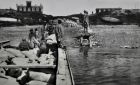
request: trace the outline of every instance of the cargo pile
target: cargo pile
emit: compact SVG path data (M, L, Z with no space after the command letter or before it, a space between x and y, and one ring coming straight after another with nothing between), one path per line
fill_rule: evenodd
M28 66L28 65L32 66L45 65L56 65L56 57L50 53L46 54L40 54L40 56L37 56L39 49L35 48L31 50L27 51L22 51L12 48L2 48L0 51L0 66L14 66L10 68L2 67L4 68L0 68L0 85L32 85L54 85L55 83L55 77L56 70L53 68L26 68L22 68L24 66ZM16 68L16 66L19 66L19 68ZM20 67L21 65L21 68Z
M64 27L79 27L81 26L77 23L71 20L66 20L63 24Z

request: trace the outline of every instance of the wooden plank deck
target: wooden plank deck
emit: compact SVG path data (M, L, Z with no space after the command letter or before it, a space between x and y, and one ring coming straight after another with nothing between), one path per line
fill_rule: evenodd
M73 83L72 76L70 72L71 70L70 71L69 66L67 60L66 54L64 50L60 49L58 49L58 58L59 56L58 61L58 65L57 70L58 68L56 78L56 85L75 85Z
M0 68L55 68L57 66L55 65L0 65Z

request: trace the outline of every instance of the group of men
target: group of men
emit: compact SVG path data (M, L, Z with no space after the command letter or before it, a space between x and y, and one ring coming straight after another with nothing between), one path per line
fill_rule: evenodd
M36 47L40 45L39 40L39 33L37 28L34 29L36 30L30 29L30 32L28 36L28 40L27 42L26 38L23 38L21 43L20 43L18 47L20 49L18 50L24 51L35 48Z
M41 49L43 53L48 53L48 51L56 51L57 47L60 46L61 46L61 42L63 33L63 28L61 24L63 22L59 21L58 22L58 23L51 22L51 23L45 25L47 26L43 26L43 29L42 27L41 32L39 31L38 31L37 27L35 30L31 29L30 28L30 32L28 38L29 41L25 40L27 39L22 39L22 42L20 43L18 48L20 49L18 50L24 51L36 48L40 48L40 51Z

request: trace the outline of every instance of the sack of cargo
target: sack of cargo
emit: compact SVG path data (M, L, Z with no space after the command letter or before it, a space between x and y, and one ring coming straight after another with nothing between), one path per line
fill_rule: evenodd
M2 68L0 68L0 75L6 75L6 71Z
M29 71L29 77L30 79L44 82L49 83L53 83L55 79L55 76L51 74L46 74L41 72L37 72Z
M9 76L1 75L0 76L0 85L19 85L19 84L16 80L16 79Z
M15 56L17 57L21 57L25 58L25 55L22 54L21 51L14 49L9 48L4 50L6 50L6 51L11 53Z
M3 59L8 59L8 55L6 54L0 54L0 59L5 58Z
M13 58L12 61L13 64L18 65L28 65L29 61L29 58Z
M56 36L55 34L52 34L46 38L48 44L49 43L57 43Z
M28 77L24 71L22 71L22 74L16 79L19 84L21 85L25 85L28 81Z
M7 83L8 78L3 75L0 75L0 85L3 85L6 81Z
M8 56L5 52L4 50L0 50L0 57L4 57L4 56L8 57Z
M54 59L54 56L50 54L41 54L40 58L39 59L40 61L50 59Z
M34 48L33 50L33 54L36 54L34 55L39 56L40 50L39 48Z
M47 61L49 65L53 65L56 64L56 59L53 55L49 54L41 54L41 58L40 56L39 61L42 62L42 64L45 63L44 59L45 60L47 60L46 63L47 63ZM50 62L48 62L48 61L49 61Z
M40 49L38 48L33 48L35 49L31 49L28 51L36 55L37 56L39 56L40 52Z
M0 54L4 54L8 56L8 58L13 58L16 57L12 54L6 51L2 50L0 50Z
M54 59L47 59L49 60L44 60L40 61L40 65L53 65L54 63Z
M21 80L26 74L23 70L21 74L17 79L17 80Z
M0 63L5 62L7 59L8 61L8 55L6 54L0 54Z
M49 84L44 82L32 80L33 81L31 81L25 84L28 85L51 85L53 84Z
M0 65L7 65L7 63L6 62L2 62L1 64L0 62Z
M38 57L36 55L29 51L20 51L28 58L34 60L38 60Z
M22 73L22 69L20 68L11 68L7 70L6 69L6 74L9 76L16 78L18 78Z
M31 50L30 48L29 52L34 53L32 48Z
M27 58L13 58L12 61L13 64L18 65L31 65L38 64L37 61Z
M53 55L49 54L41 54L41 57L39 59L40 64L43 65L53 65L56 59L55 59Z
M5 75L6 73L6 71L2 68L0 68L0 75ZM7 65L7 63L6 62L2 62L0 65Z
M5 52L8 56L8 58L15 58L16 56L9 52L5 51Z
M38 68L40 69L36 68L29 68L28 71L40 72L48 74L55 74L56 73L54 69L52 68Z

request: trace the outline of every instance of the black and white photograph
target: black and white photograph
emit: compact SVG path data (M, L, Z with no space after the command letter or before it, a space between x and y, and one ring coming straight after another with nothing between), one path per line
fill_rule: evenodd
M140 0L0 0L0 85L140 85Z

